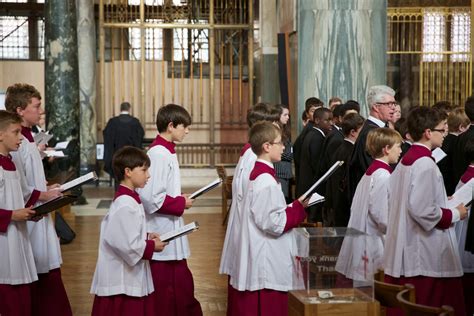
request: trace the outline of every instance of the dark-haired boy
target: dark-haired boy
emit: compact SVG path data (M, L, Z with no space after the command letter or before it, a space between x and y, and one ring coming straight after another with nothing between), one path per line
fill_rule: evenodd
M32 135L31 127L38 125L43 111L41 105L41 95L34 86L18 83L7 88L5 100L6 109L21 116L22 120L22 131L23 139L19 149L12 156L22 181L22 188L24 199L26 205L37 205L61 195L58 184L47 186L45 174L41 155ZM62 263L61 251L51 212L38 222L30 221L27 224L39 279L32 288L32 307L33 315L72 315L72 311L62 279L60 267Z
M25 221L31 219L35 213L30 207L25 209L20 181L20 177L9 153L18 150L22 139L21 130L21 119L17 114L0 110L0 247L1 251L0 260L0 315L12 315L27 316L31 315L31 291L32 283L38 279L36 268Z
M346 227L350 217L350 199L347 184L348 179L347 175L348 171L348 165L355 143L364 123L364 118L357 113L350 113L345 115L341 124L342 133L344 134L344 141L335 151L332 155L328 165L331 165L338 161L344 161L343 166L334 172L334 173L327 181L326 187L325 204L326 214L323 219L324 226Z
M157 114L156 123L158 134L147 152L151 162L149 170L151 178L143 189L138 190L146 212L148 230L162 234L182 227L184 222L182 217L184 210L192 206L193 200L181 193L181 187L179 165L175 150L175 142L182 142L184 138L189 132L189 126L192 120L188 112L181 106L174 104L169 104L160 108ZM190 251L187 237L185 236L171 241L164 251L154 254L150 264L152 273L155 290L152 294L156 303L163 315L177 315L187 316L202 315L201 306L194 296L194 287L192 274L187 265L186 259L190 256Z
M326 135L332 130L332 112L326 108L318 108L313 114L313 126L306 136L301 148L301 152L299 173L296 179L296 193L298 197L307 191L316 180L319 175L321 166L320 164L323 153L323 146ZM309 221L310 220L314 222L322 220L322 216L313 205L310 209Z
M410 148L392 174L389 186L389 214L384 257L385 281L395 284L413 283L417 292L417 303L432 306L450 305L454 308L457 315L465 315L461 277L463 273L458 251L456 238L450 227L454 223L467 217L466 208L461 204L454 208L447 208L448 199L445 190L442 176L431 154L432 150L441 146L447 131L446 116L443 112L427 107L418 107L410 111L407 121L408 130L415 143Z
M95 295L92 311L92 316L100 316L117 315L120 310L120 315L148 316L160 314L161 306L156 306L154 299L150 294L154 291L153 282L149 261L152 257L154 252L161 252L167 243L161 241L158 234L150 232L147 228L144 209L136 189L143 188L150 176L148 172L150 161L146 153L140 149L130 146L125 146L118 150L113 157L112 166L114 175L119 185L110 208L101 223L98 257L90 293Z

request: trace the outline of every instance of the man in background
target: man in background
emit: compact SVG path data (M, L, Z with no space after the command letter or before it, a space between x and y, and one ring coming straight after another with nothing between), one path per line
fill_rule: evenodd
M130 114L130 110L131 106L129 102L123 102L120 106L120 115L114 117L109 120L103 132L104 144L104 170L114 178L112 167L112 157L117 150L127 145L142 148L142 143L144 135L144 130L139 120L131 115Z

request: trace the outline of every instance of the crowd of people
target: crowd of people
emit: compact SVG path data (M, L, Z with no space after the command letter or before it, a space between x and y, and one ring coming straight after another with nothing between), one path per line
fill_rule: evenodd
M451 305L458 315L472 315L474 291L474 220L464 203L448 207L448 197L474 177L474 97L468 98L463 109L442 101L432 106L417 106L402 112L395 99L395 91L388 86L372 86L367 93L368 118L362 118L358 101L332 98L327 107L316 97L307 98L302 118L304 127L292 145L289 124L290 109L283 104L257 103L248 112L249 139L242 150L234 172L232 187L232 200L219 270L228 277L228 315L286 315L288 310L288 292L294 288L293 271L298 263L295 259L295 228L305 221L322 222L325 227L350 227L375 237L376 242L370 245L376 267L384 270L386 282L397 284L415 284L417 303L433 306ZM191 249L185 236L164 243L159 235L184 226L182 214L193 205L193 199L182 193L179 168L175 147L188 133L193 118L181 105L169 104L160 108L156 117L157 136L146 152L130 145L115 150L107 166L117 182L114 200L101 225L97 264L91 288L94 299L92 315L202 315L202 309L194 294L193 276L187 264ZM47 186L38 146L34 142L31 128L39 122L42 111L40 93L28 84L16 84L8 88L5 101L6 111L0 111L0 263L0 315L72 315L71 309L61 277L61 253L50 215L38 216L31 207L62 194L58 184ZM360 246L344 242L336 267L337 271L354 280ZM345 162L317 191L326 201L309 207L303 193L337 161ZM447 156L437 164L432 156L432 150L442 148Z

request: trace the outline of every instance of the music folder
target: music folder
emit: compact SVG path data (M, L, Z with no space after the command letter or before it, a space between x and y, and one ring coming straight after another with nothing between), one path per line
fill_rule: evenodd
M68 191L78 187L89 182L98 180L98 178L95 172L90 172L86 174L75 179L65 183L61 185L60 190L62 192Z
M199 229L199 223L197 222L192 222L180 228L170 232L165 233L161 235L160 236L160 240L164 242L168 242L179 237L186 235Z
M308 207L312 206L319 203L324 202L325 200L324 196L321 195L315 192L316 193L313 193L309 199L308 203Z
M189 196L190 199L194 199L207 192L218 186L218 185L222 183L222 179L220 178L218 178L207 185L201 188L193 193Z
M303 195L305 200L309 199L313 193L315 193L316 188L324 181L328 179L338 168L344 164L344 161L336 161L323 176L316 181Z
M78 199L78 196L74 195L69 195L67 194L50 200L38 206L32 208L32 210L36 211L36 215L43 215L59 209L64 206L72 203Z

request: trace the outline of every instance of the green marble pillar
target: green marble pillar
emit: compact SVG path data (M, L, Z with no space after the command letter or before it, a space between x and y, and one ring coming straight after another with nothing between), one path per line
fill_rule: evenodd
M326 104L331 96L338 96L345 100L350 99L358 100L361 105L361 114L367 118L366 92L371 85L386 84L386 34L387 4L386 0L298 0L298 112L299 118L304 110L304 103L307 98L313 96L320 98Z
M47 125L57 141L69 141L68 147L65 151L66 158L57 159L55 163L60 171L74 172L77 177L79 173L79 158L80 148L79 140L80 126L79 115L80 111L79 102L78 61L76 11L75 0L46 0L45 6L45 102Z
M79 66L80 115L80 173L84 174L96 169L96 130L97 132L95 111L96 101L96 39L94 9L94 0L76 0L77 10L77 27Z

